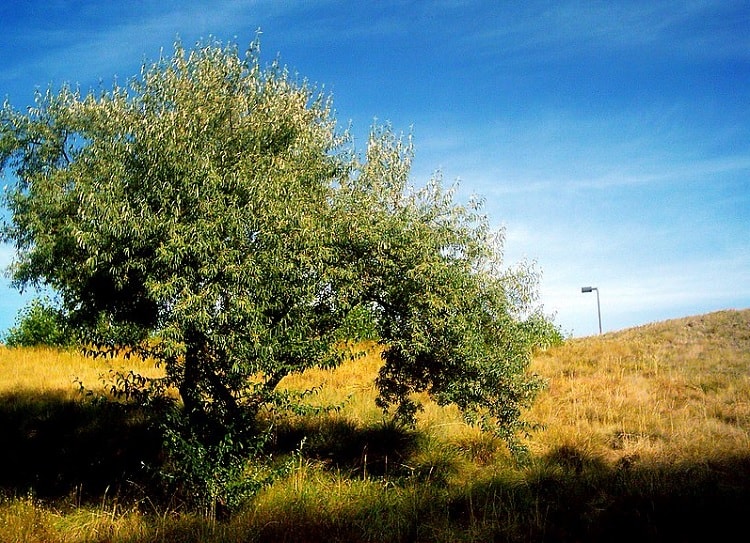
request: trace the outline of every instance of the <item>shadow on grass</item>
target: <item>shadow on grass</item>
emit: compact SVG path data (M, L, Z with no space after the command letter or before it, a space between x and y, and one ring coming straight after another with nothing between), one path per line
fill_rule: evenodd
M399 489L390 488L372 496L347 496L346 514L339 514L341 507L333 496L330 501L312 499L307 503L308 494L300 494L300 500L276 510L273 518L262 516L243 526L243 533L232 533L239 538L245 533L252 534L256 542L294 541L298 543L378 541L382 543L416 541L451 542L641 542L696 542L741 540L750 510L750 459L747 454L684 465L630 465L608 466L566 447L522 470L498 473L494 478L447 487L431 483L407 483Z
M282 455L297 449L304 436L301 456L315 460L339 474L359 479L385 476L398 486L381 486L368 497L349 496L345 515L339 505L331 506L332 515L325 515L325 502L290 503L275 511L274 518L240 515L218 529L233 536L227 540L242 540L246 531L254 541L478 541L608 541L724 541L743 531L750 512L750 452L742 450L739 454L680 464L651 464L634 457L613 467L572 447L562 447L523 470L506 469L491 479L446 486L436 477L419 477L412 467L424 444L424 435L385 423L364 427L337 416L291 420L279 429L274 451ZM0 489L9 495L22 495L31 490L39 498L60 499L73 495L83 503L98 503L103 495L141 498L157 487L146 465L160 465L160 440L145 413L121 405L84 402L61 394L22 392L0 394ZM200 529L177 522L169 529L186 531L181 541L206 541L195 535L209 529L197 518Z
M452 496L448 507L451 515L472 525L470 531L486 541L624 542L643 541L664 542L735 541L735 534L744 532L750 509L750 452L695 463L669 464L641 462L636 458L611 467L571 447L563 447L539 460L518 479L500 478L471 485L461 494Z
M123 498L148 496L154 502L169 498L160 494L165 491L156 473L163 460L160 434L149 414L135 407L107 401L93 401L63 392L43 392L22 390L0 394L0 431L2 435L0 450L0 494L20 496L30 492L38 498L54 500L73 496L82 502L99 503L104 494ZM297 419L278 428L270 452L276 457L283 457L297 451L305 458L317 461L339 472L356 478L413 475L403 466L418 446L418 434L387 422L369 427L360 427L342 418L311 417Z
M41 498L55 499L73 495L80 501L99 500L106 494L110 496L129 494L152 484L151 472L144 467L159 465L160 441L158 433L152 430L149 419L142 411L121 404L85 401L66 394L20 390L0 395L0 430L3 434L0 449L0 487L6 494L21 495L30 492Z
M324 465L327 469L359 479L367 477L399 477L415 475L411 460L424 438L419 432L391 422L385 421L369 426L361 426L343 417L323 416L300 418L278 425L276 432L276 438L273 448L275 454L289 454L296 451L304 458L319 462Z

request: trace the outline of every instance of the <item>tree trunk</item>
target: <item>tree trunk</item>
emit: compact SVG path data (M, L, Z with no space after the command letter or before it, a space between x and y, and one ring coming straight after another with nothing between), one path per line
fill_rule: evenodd
M184 368L183 377L178 387L184 406L184 410L191 420L200 413L204 414L201 403L199 386L200 380L200 353L201 349L192 341L188 340L184 363Z

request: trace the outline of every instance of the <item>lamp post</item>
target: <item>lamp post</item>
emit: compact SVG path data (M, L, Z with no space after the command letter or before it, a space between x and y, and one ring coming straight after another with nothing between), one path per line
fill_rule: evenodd
M599 296L599 291L597 287L587 286L589 287L582 287L581 292L584 293L589 293L596 290L597 300L598 321L599 327L599 334L601 335L602 333L601 316Z

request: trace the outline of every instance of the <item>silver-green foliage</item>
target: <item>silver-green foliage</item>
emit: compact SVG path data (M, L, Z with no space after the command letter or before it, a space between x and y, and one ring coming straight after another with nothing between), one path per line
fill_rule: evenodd
M178 44L173 55L148 66L126 86L84 95L70 87L38 94L36 106L20 113L6 103L0 115L0 161L17 182L5 193L12 220L4 226L3 239L14 244L18 254L11 271L18 286L42 283L60 294L70 320L91 342L136 348L164 365L167 377L154 388L176 387L197 442L222 442L241 425L247 428L259 409L290 402L277 386L284 376L314 366L336 366L341 360L340 342L358 326L374 331L384 347L379 404L408 420L417 412L412 393L426 391L441 403L458 405L469 419L497 432L514 447L517 430L525 428L520 416L541 384L527 373L530 345L521 323L535 296L536 275L532 268L503 269L501 258L502 237L490 230L477 201L460 206L438 178L418 190L408 185L412 143L385 127L374 127L363 157L354 152L347 132L338 132L329 99L296 80L279 65L261 66L256 42L243 57L235 47L205 42L189 52Z

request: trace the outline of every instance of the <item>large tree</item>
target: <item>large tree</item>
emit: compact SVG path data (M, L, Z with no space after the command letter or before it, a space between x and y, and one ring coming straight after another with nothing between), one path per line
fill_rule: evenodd
M178 44L172 56L148 66L125 86L84 94L70 87L38 94L35 107L19 112L6 103L0 115L0 167L15 180L5 194L11 217L1 236L18 250L11 272L18 287L41 284L58 292L69 316L88 343L137 350L163 364L167 375L157 385L177 389L187 426L197 443L209 444L247 427L260 408L282 400L278 384L284 376L316 366L333 366L342 360L341 343L366 322L382 345L384 364L378 378L381 406L408 420L417 410L413 393L426 391L440 403L458 405L469 419L497 432L512 446L523 424L521 413L540 385L527 371L530 342L522 321L535 294L535 273L529 268L503 269L501 236L491 231L477 201L460 206L437 178L417 191L408 185L412 144L386 127L374 127L363 156L357 155L346 132L337 129L329 98L300 83L278 64L262 67L256 42L243 57L235 47L210 42L188 51Z

